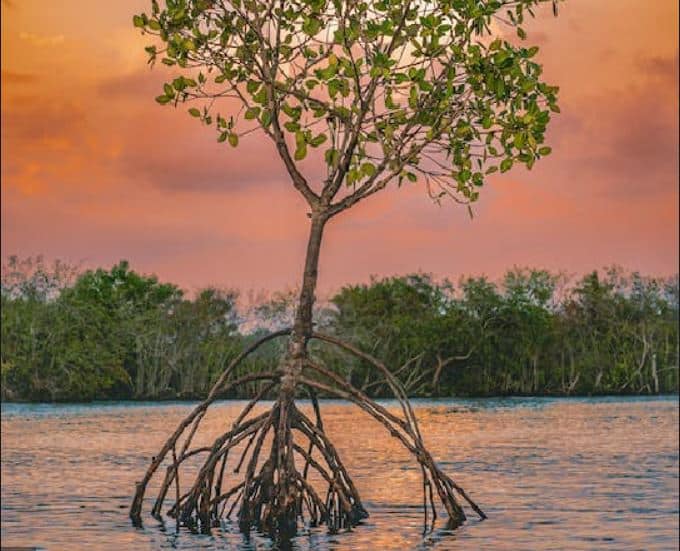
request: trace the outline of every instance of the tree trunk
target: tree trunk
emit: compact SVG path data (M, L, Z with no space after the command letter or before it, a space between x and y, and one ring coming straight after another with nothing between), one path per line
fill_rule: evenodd
M594 383L594 387L595 391L599 391L601 383L604 373L603 369L600 364L600 366L596 374L596 377Z
M654 393L659 395L659 383L657 365L657 354L653 353L652 357L651 366Z
M288 347L288 353L282 357L281 364L282 373L278 404L278 427L274 436L275 445L270 456L271 463L278 472L278 480L273 489L278 505L274 521L275 525L267 528L277 533L292 536L296 533L298 512L300 509L295 468L293 460L294 441L292 435L292 421L296 387L305 363L308 358L307 344L312 334L313 322L312 317L318 273L318 265L323 231L327 218L315 212L312 217L307 249L302 284ZM251 513L247 508L242 508L239 519L242 531L247 531L252 522Z
M318 277L318 265L323 232L327 217L322 214L314 213L312 217L306 253L305 264L300 294L296 310L293 328L289 342L288 353L283 359L282 368L284 372L281 388L282 398L284 394L288 400L293 398L296 380L302 369L302 364L307 356L307 342L311 336L313 323L312 317L316 286Z
M298 304L295 317L294 330L294 338L303 339L306 341L310 337L312 329L312 316L315 293L318 276L318 266L320 250L324 227L327 219L324 215L320 215L314 214L312 219L306 254L302 285Z
M573 349L569 348L570 370L569 380L569 384L566 390L567 395L570 395L576 387L581 374L576 372L576 367Z

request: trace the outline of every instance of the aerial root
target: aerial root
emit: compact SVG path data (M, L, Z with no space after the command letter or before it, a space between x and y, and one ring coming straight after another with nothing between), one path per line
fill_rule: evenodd
M452 478L441 471L423 443L417 421L408 397L397 379L382 362L358 349L350 344L331 336L314 332L312 337L335 345L369 363L381 372L400 405L406 421L404 424L400 418L396 420L389 416L387 411L362 393L328 370L315 366L318 372L323 371L325 376L334 375L333 379L336 384L342 381L351 391L344 398L352 401L367 411L380 422L387 427L391 434L401 440L405 447L414 454L425 471L424 476L424 485L432 484L436 489L453 525L457 526L465 520L465 514L455 498L454 491L471 506L481 519L487 519L486 514ZM390 428L387 419L405 430L401 432L395 427ZM382 419L373 412L381 413Z
M316 392L351 401L374 418L405 446L417 460L423 477L423 504L426 526L430 518L432 526L437 518L435 493L446 510L452 526L457 526L465 520L465 514L456 496L462 497L483 519L486 515L450 477L441 471L424 445L414 413L404 391L395 376L376 359L333 337L314 333L312 337L335 345L361 358L379 370L401 406L402 416L396 415L347 382L340 376L304 357L295 383L308 391L313 407L314 421L295 406L294 393L283 391L281 371L248 374L227 382L227 377L238 364L265 342L291 331L283 330L259 340L232 362L219 379L204 402L198 405L180 424L151 463L134 496L130 516L135 524L141 524L140 514L146 486L169 454L170 458L151 513L160 518L163 505L174 482L174 502L167 512L178 524L206 533L236 511L240 530L247 532L254 527L277 536L294 535L300 522L314 526L325 523L331 531L352 527L368 516L355 485L325 431ZM223 392L253 381L265 381L257 395L247 403L230 428L208 445L191 448L191 444L210 404ZM198 462L198 471L188 491L181 493L179 472L190 458ZM277 387L281 389L277 400L268 411L254 415L253 410L260 400ZM317 490L319 483L326 486L325 499ZM232 468L228 468L230 457L236 454ZM242 480L231 480L233 474L242 475ZM310 472L316 473L315 484L310 479Z
M216 400L219 395L239 385L250 381L262 379L261 374L248 375L235 380L225 385L228 377L243 361L247 357L265 343L278 337L290 334L291 329L284 329L265 336L252 344L232 361L220 376L210 391L206 399L202 402L184 419L180 423L175 431L166 442L158 454L152 460L150 465L141 481L137 482L136 489L130 508L129 515L134 525L141 525L141 513L145 491L149 482L164 460L169 451L175 446L177 441L190 424L194 423L180 453L179 462L183 460L195 433L209 406ZM154 514L159 515L163 498L154 507Z
M326 524L332 530L354 526L367 515L354 485L337 452L323 431L318 403L314 396L317 423L311 420L298 409L292 401L278 400L271 410L248 419L242 414L233 427L215 440L212 446L198 448L186 452L178 458L175 452L166 473L154 509L160 509L174 480L176 488L175 502L167 513L182 524L204 532L209 532L211 527L218 525L230 501L234 499L227 517L237 508L239 525L246 532L252 525L270 532L295 531L298 520L308 520L311 525ZM225 459L231 450L242 443L246 443L233 471L238 472L246 465L243 481L222 492L223 479L213 486L212 482L215 476L224 474ZM178 472L182 462L201 453L207 454L190 490L181 496L179 491ZM308 479L309 468L317 472L328 486L328 494L325 500L321 498ZM264 461L260 461L268 434L271 441L268 456ZM304 461L304 468L298 471L293 458L294 454ZM253 404L252 400L243 411L251 411ZM320 454L319 461L313 457L312 451ZM282 511L294 511L286 515Z

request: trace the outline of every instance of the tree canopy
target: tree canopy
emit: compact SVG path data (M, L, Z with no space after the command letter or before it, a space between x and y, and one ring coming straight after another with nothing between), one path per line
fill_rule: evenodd
M487 175L521 164L530 168L551 149L543 143L551 111L560 111L556 103L557 88L541 80L542 67L534 60L539 48L514 44L505 37L510 28L522 42L526 37L524 21L543 0L446 0L413 2L409 0L350 1L330 0L168 0L162 4L153 0L150 14L134 15L133 24L158 39L146 48L151 65L159 60L177 72L156 99L160 104L189 105L188 114L217 129L218 140L235 147L249 134L260 130L273 141L294 185L312 207L332 216L386 187L389 182L425 181L430 195L437 200L445 195L468 205L476 200ZM326 174L320 177L304 173L303 161L309 156L316 156Z

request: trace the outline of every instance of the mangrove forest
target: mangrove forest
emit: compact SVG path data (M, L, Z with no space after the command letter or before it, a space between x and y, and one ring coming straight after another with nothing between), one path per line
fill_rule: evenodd
M497 281L482 276L462 278L454 284L423 273L375 279L365 284L347 285L315 307L316 328L349 342L385 361L411 397L624 394L674 393L678 391L678 277L649 277L612 267L571 278L544 270L513 268ZM291 325L296 292L274 293L249 305L237 291L208 288L190 295L177 286L136 272L124 261L108 269L79 271L60 261L50 265L39 258L9 258L2 268L2 399L26 401L152 400L202 398L227 364L261 335ZM329 368L373 398L391 396L385 382L363 361L337 351L311 348ZM274 369L280 353L277 343L267 343L241 365L240 374ZM228 395L232 397L250 397L256 383Z

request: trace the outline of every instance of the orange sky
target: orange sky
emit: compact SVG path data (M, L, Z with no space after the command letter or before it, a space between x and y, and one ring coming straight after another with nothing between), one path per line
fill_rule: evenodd
M2 254L40 255L88 265L109 265L126 257L137 270L156 273L191 290L209 284L254 289L279 289L298 283L307 230L304 205L286 178L272 146L261 135L245 139L237 151L214 142L214 134L183 113L153 102L168 74L161 65L149 72L143 47L148 42L131 26L131 15L148 9L149 2L141 0L106 2L23 0L2 0ZM370 274L389 275L421 270L456 279L461 274L486 274L494 278L511 265L531 265L576 273L614 263L657 275L678 271L678 0L567 0L557 19L544 15L530 25L528 42L540 45L547 80L561 86L561 115L555 118L547 137L554 153L529 172L522 170L492 177L475 208L474 220L455 204L433 205L419 186L388 189L330 223L321 260L320 285L326 292L344 283L367 280Z

